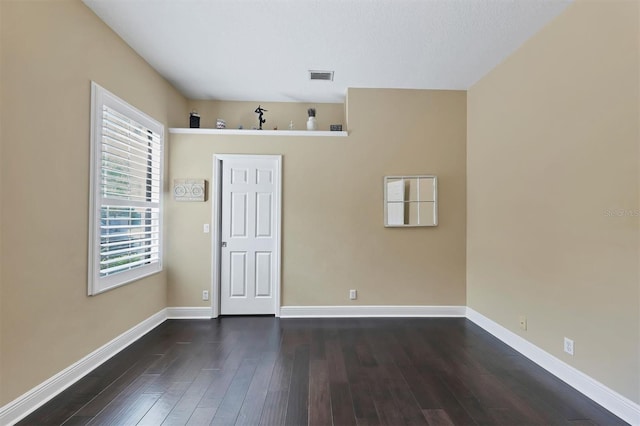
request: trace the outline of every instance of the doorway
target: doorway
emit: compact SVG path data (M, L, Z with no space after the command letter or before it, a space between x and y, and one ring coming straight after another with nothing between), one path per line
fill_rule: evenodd
M244 315L273 314L279 317L280 297L281 206L281 173L282 155L214 155L213 196L213 288L212 308L213 318L222 315Z

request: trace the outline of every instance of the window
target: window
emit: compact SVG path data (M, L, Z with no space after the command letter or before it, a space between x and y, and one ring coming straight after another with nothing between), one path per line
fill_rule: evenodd
M92 82L91 165L89 251L89 275L88 294L94 295L152 274L162 270L162 198L164 126L96 84Z

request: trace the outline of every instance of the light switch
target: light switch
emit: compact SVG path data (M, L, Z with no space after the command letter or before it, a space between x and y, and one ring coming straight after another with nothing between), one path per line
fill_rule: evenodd
M208 224L204 224L203 227L203 232L205 233L209 233L210 231L210 225Z

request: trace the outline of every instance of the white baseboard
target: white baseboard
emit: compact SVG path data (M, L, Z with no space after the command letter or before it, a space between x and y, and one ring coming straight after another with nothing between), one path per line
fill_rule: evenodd
M337 318L360 317L465 317L571 386L632 425L640 425L640 406L578 370L555 357L493 321L470 308L462 306L282 306L280 310L280 318ZM97 367L160 324L167 319L210 319L212 314L211 307L171 307L162 310L132 328L11 402L0 408L0 425L13 425L47 402Z
M167 319L212 319L212 307L166 307Z
M464 306L280 306L280 318L334 318L357 317L465 317L466 309Z
M640 406L587 375L569 365L495 322L470 308L467 308L467 318L482 328L543 368L616 415L632 425L640 425Z
M6 405L0 408L0 425L12 425L19 421L47 402L113 356L159 325L166 320L166 308L162 310L143 321L83 358L27 392Z

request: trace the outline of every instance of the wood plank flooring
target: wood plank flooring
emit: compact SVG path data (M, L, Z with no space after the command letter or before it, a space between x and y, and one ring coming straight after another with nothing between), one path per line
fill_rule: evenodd
M212 320L169 320L111 359L19 423L25 425L320 425L621 425L626 423L563 383L467 320L463 319L280 319L272 317L224 317Z

